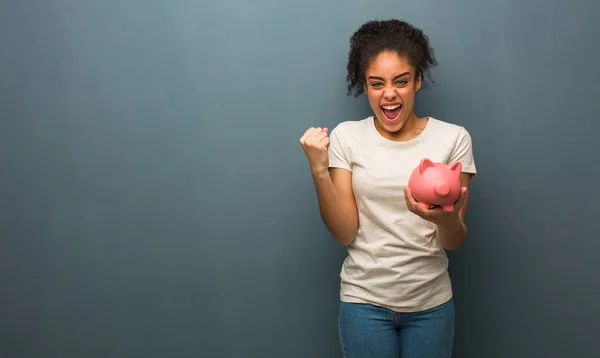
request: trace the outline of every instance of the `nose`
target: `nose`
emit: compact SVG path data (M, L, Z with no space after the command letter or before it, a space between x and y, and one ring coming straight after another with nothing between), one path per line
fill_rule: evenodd
M394 100L396 97L396 93L394 89L393 88L389 88L387 89L386 89L383 95L385 99L385 100L390 101Z

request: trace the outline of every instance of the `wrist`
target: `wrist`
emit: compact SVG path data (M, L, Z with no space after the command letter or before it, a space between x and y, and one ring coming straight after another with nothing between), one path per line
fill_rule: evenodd
M323 169L312 170L312 175L315 179L319 179L320 180L325 179L329 177L329 172L327 168L323 170Z
M468 230L462 219L457 215L448 216L448 220L446 220L442 223L437 225L437 239L441 246L448 250L454 250L458 248L464 241L467 235Z
M459 215L455 212L447 216L441 221L437 223L438 230L441 231L455 231L463 226L463 223Z

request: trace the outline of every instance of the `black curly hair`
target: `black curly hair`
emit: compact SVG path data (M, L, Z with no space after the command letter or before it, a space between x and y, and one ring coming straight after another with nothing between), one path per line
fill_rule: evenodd
M433 50L430 46L428 37L419 29L404 21L394 19L378 21L370 21L362 25L350 38L350 47L347 66L347 82L348 96L354 91L354 96L358 98L364 91L365 73L370 61L383 51L392 51L407 58L409 62L415 69L415 75L424 82L424 75L429 73L429 69L437 65Z

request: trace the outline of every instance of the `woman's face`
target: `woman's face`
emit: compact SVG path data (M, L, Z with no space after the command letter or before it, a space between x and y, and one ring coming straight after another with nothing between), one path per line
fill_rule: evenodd
M395 53L386 51L379 54L370 64L366 71L366 76L365 89L369 103L376 116L377 122L382 129L391 133L395 133L401 130L409 119L415 115L413 111L415 95L421 86L421 82L419 78L415 78L415 69L411 66L406 58Z

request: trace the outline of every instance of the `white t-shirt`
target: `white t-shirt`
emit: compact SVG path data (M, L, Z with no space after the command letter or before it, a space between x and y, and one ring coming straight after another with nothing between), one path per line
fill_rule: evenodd
M341 300L345 302L368 303L400 312L414 312L434 307L447 301L452 297L452 289L448 271L448 260L445 251L437 241L435 225L410 212L406 206L403 190L413 169L418 166L422 158L426 157L435 162L461 161L463 172L476 174L470 134L463 127L429 117L425 129L414 139L402 142L388 140L376 130L373 116L361 120L342 122L331 131L329 153L330 167L347 169L352 172L352 183L359 216L359 228L356 238L347 246L348 256L345 260L341 272Z

